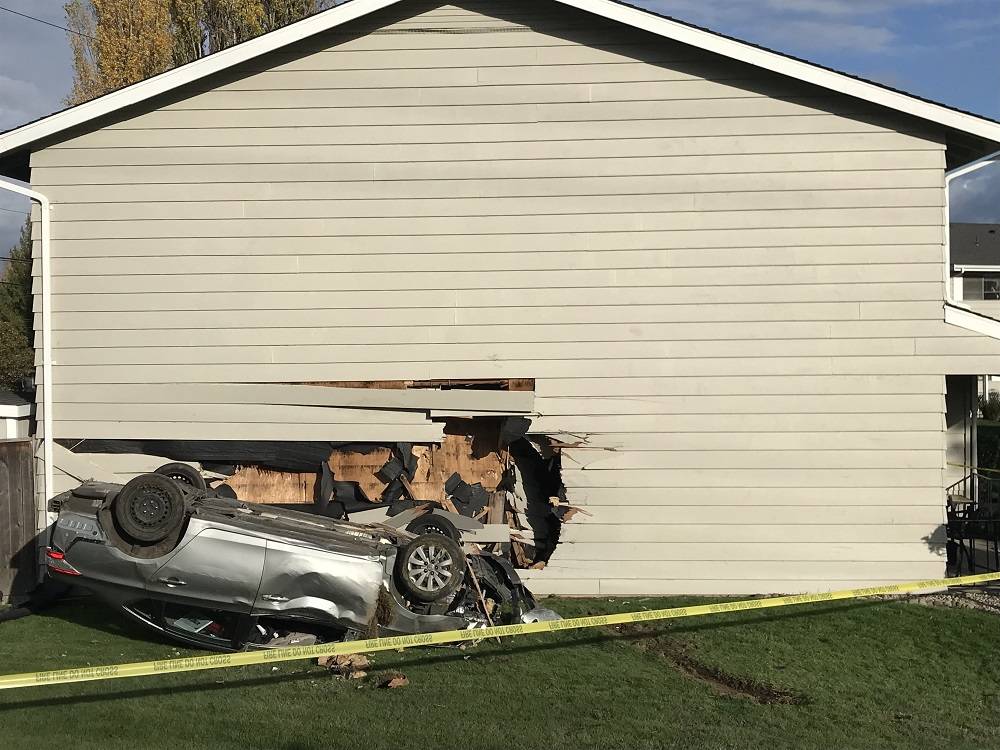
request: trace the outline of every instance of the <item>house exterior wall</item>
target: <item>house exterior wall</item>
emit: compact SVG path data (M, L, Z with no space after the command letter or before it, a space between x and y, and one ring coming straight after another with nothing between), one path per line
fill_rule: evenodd
M570 499L592 515L568 524L548 569L529 572L536 591L570 594L740 593L819 590L942 574L945 374L999 371L1000 343L942 323L945 147L941 136L898 115L550 4L470 0L459 5L409 2L243 66L239 71L34 153L31 182L52 200L55 437L338 439L340 435L395 435L399 425L320 409L157 403L156 384L511 377L536 379L536 430L582 445L564 452L563 473Z

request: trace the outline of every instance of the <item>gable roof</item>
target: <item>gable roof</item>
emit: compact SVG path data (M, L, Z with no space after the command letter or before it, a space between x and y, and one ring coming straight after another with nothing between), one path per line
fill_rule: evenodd
M963 162L982 155L1000 145L1000 122L953 108L661 15L615 0L550 0L558 3L726 57L893 110L942 127L966 145ZM32 145L171 91L239 64L404 1L400 0L350 0L345 3L315 14L302 20L77 106L56 113L0 134L0 175L27 177L27 157Z

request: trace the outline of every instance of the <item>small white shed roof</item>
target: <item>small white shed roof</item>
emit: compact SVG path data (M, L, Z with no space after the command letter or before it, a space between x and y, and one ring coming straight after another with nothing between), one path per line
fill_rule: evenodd
M4 391L0 390L0 418L24 418L30 416L31 410L31 404L16 394L8 391Z
M959 135L966 147L967 160L980 156L1000 142L1000 122L943 105L875 83L741 41L614 0L546 0L571 7L639 29L833 91L873 103L945 128L951 136ZM27 156L33 144L50 139L69 129L79 127L182 86L398 3L403 0L351 0L277 30L87 102L0 134L0 173L24 179L27 175Z

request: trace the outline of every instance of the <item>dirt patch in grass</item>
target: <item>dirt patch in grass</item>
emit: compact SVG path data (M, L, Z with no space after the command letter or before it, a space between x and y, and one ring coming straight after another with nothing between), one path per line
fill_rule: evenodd
M689 645L657 633L646 626L625 625L612 628L614 634L628 638L633 646L644 653L654 654L662 658L686 675L707 685L717 692L725 696L750 700L761 705L804 705L811 702L808 697L776 686L749 678L731 674L703 662L691 654Z

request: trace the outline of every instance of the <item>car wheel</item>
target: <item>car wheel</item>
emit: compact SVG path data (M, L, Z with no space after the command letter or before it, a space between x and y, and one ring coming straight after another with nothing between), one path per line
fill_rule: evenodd
M202 490L207 489L207 484L204 478L199 471L189 465L181 463L168 463L156 469L154 473L170 478L177 482Z
M410 523L405 529L414 534L420 535L427 534L437 534L448 537L456 541L460 541L460 535L456 527L446 517L433 513L428 513Z
M134 478L127 483L113 500L112 511L114 520L121 532L133 542L142 545L148 545L161 541L178 529L184 518L185 510L184 494L174 481L160 474L145 474Z
M461 585L464 577L465 557L459 545L452 539L437 533L428 533L417 537L405 545L397 557L397 576L402 591L408 598L427 603L442 600L453 594Z

